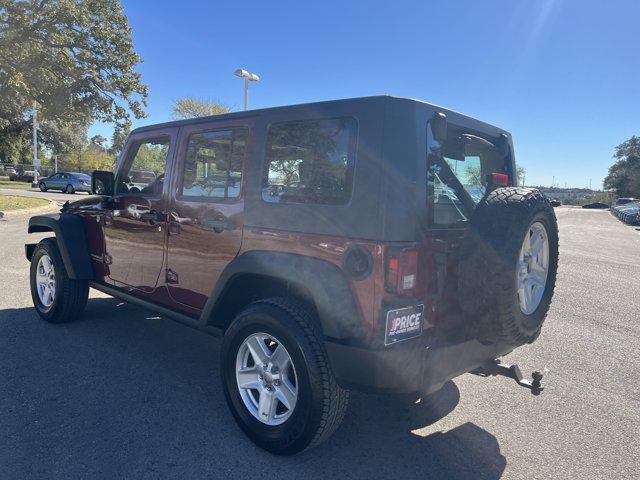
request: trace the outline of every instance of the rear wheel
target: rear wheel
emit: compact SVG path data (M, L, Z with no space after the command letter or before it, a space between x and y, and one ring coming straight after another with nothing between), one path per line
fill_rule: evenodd
M47 190L47 189L46 185L42 182L41 183L40 181L39 188L42 192L46 192Z
M74 187L70 184L66 186L65 191L68 194L74 194L75 192L75 191Z
M56 239L48 238L41 241L36 247L31 260L30 279L32 299L37 312L45 321L52 323L63 323L73 321L79 318L86 305L89 290L87 281L75 280L69 278L57 246Z
M286 455L294 454L320 443L329 437L341 423L348 404L348 392L337 385L328 361L318 321L312 309L295 299L273 298L254 303L240 313L226 332L221 353L221 369L223 386L227 402L237 423L247 436L259 446L275 454Z
M500 342L515 346L534 341L539 334L551 303L555 286L558 262L558 230L554 210L547 198L536 189L512 187L496 189L480 202L472 220L469 241L460 262L460 290L461 306L475 326L477 338L486 343Z

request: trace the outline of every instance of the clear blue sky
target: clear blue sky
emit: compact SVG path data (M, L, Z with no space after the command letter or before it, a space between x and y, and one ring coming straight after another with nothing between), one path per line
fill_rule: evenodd
M241 110L243 85L232 73L239 66L260 74L262 81L250 87L250 107L254 108L380 94L417 98L468 114L508 130L513 134L517 161L527 169L526 184L550 185L553 177L559 186L601 186L616 145L640 131L640 44L639 29L640 3L636 0L513 0L365 1L269 2L124 0L124 6L133 30L134 45L144 61L138 68L149 87L148 118L133 122L135 126L170 120L172 101L183 96L210 97ZM111 137L112 126L95 124L89 133Z

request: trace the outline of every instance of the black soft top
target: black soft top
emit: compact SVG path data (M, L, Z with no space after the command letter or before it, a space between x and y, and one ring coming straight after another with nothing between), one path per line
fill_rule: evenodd
M221 120L251 118L255 125L250 155L245 200L245 227L270 228L305 233L313 233L379 241L413 241L423 226L426 208L426 153L427 123L436 112L445 113L449 122L487 137L495 137L508 132L465 115L417 100L387 96L366 97L260 109L170 122L138 128L131 133L151 132L155 130L198 124L215 123ZM319 205L264 202L261 197L262 172L267 129L270 124L280 122L335 117L352 117L357 120L358 132L353 190L350 202L345 205Z
M149 125L136 128L130 133L136 133L149 131L164 128L177 127L226 119L233 119L250 117L254 117L271 113L278 113L303 109L312 111L316 109L327 110L334 106L338 106L342 104L354 105L356 103L373 103L381 101L391 102L409 102L424 106L430 109L453 115L458 119L464 119L469 122L484 126L502 133L509 133L496 127L463 114L449 109L417 99L413 99L388 95L377 95L375 96L359 97L290 105L272 107L242 111L232 112L224 114L172 121Z

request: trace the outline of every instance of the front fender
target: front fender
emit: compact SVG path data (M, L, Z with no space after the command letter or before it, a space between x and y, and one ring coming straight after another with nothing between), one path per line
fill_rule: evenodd
M81 216L65 213L57 214L35 216L30 218L28 228L28 233L43 232L49 231L54 232L58 247L65 265L68 276L72 279L85 280L89 280L93 279L93 271L88 250L84 228L84 222ZM34 250L27 247L27 255Z
M210 324L215 325L215 313L224 299L227 287L236 276L250 274L277 279L302 288L310 294L316 307L325 336L336 339L362 338L363 334L362 320L355 303L351 289L341 269L328 261L297 254L266 251L251 251L242 254L227 265L220 277L202 312L202 319Z

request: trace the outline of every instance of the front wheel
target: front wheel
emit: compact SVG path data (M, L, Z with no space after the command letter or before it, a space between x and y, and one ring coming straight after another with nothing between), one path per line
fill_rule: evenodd
M238 425L253 442L269 452L281 455L291 455L316 445L328 438L340 425L348 404L349 393L337 385L328 361L318 320L310 307L294 299L275 298L255 302L240 313L226 332L221 351L221 370L223 387L228 404Z
M39 188L42 192L46 192L47 190L47 189L46 185L42 182L39 184Z
M30 274L31 296L37 312L41 318L50 323L63 323L75 320L80 316L86 305L89 290L87 281L70 279L67 273L55 239L51 238L45 238L36 247L31 260Z

